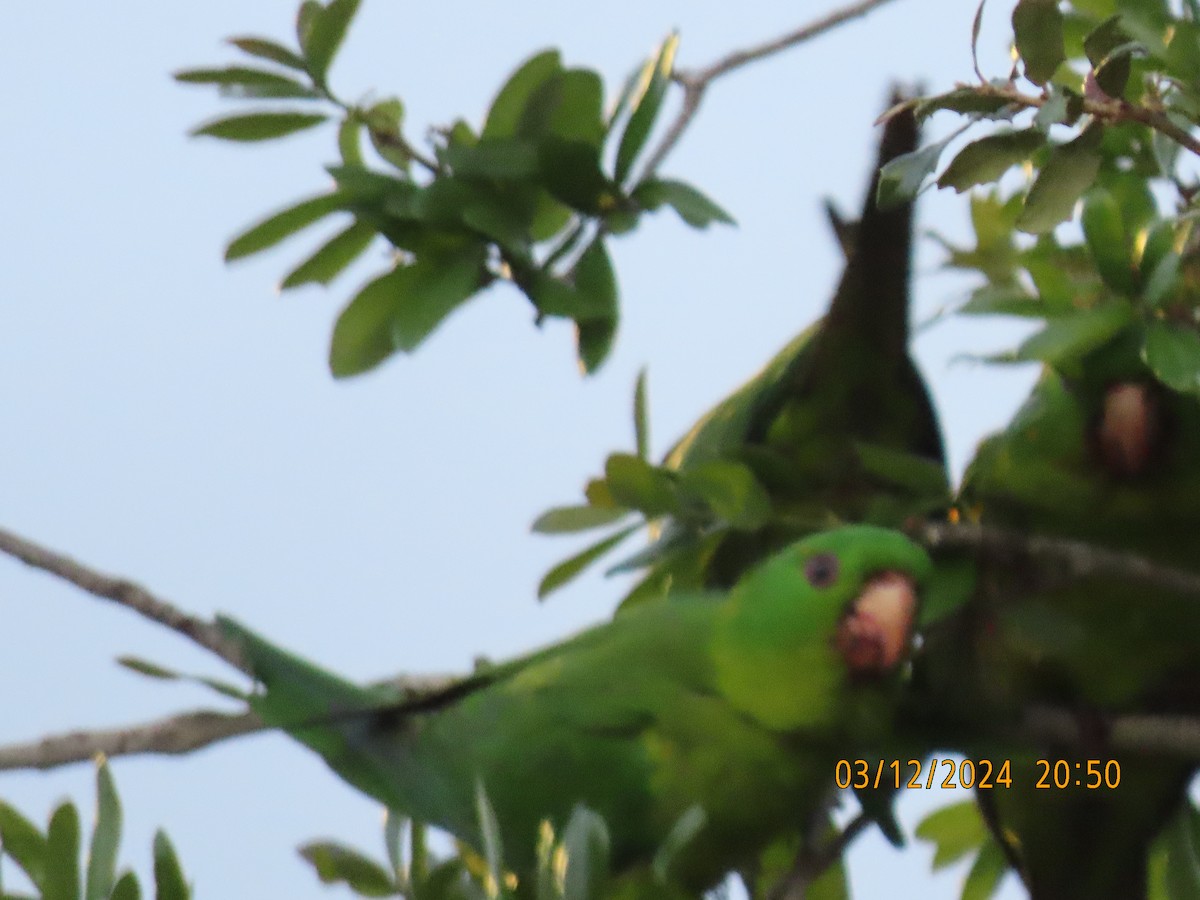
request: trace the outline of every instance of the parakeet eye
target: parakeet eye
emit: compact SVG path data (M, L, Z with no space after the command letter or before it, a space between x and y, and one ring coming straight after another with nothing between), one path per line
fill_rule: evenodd
M838 559L833 553L821 553L809 559L805 564L805 577L813 587L820 588L828 587L836 581L838 574Z

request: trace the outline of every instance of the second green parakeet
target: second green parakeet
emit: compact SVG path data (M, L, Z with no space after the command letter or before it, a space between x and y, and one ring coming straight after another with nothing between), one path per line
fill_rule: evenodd
M728 872L750 863L775 836L803 828L825 800L836 762L887 729L910 645L919 590L931 567L925 552L897 532L859 525L813 536L775 555L747 573L727 595L685 595L640 605L611 621L529 656L484 669L440 693L409 702L396 702L394 689L359 687L286 653L229 618L221 626L240 646L266 691L250 701L267 724L285 729L317 752L347 781L399 812L440 826L477 848L482 844L475 796L479 785L495 810L508 866L520 876L532 870L538 826L544 819L561 828L575 804L584 804L605 817L612 835L612 861L618 872L646 866L681 815L699 807L705 823L679 853L671 875L690 891L712 887Z

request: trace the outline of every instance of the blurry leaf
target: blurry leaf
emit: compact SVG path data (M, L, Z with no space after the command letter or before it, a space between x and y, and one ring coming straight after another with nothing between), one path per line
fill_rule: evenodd
M1181 260L1179 254L1173 251L1169 251L1161 257L1147 275L1141 296L1146 305L1153 308L1160 307L1167 298L1171 297L1179 283Z
M915 113L919 120L923 120L937 111L946 110L963 114L972 114L995 115L1010 106L1010 101L993 94L986 94L970 87L964 87L939 95L924 99L915 107Z
M340 156L344 165L349 166L362 166L364 162L361 149L361 131L363 123L357 114L353 113L346 116L338 130L337 141Z
M475 786L475 808L487 867L488 883L485 890L489 897L496 897L503 875L503 846L498 821L481 779L477 778Z
M672 826L667 836L654 855L652 869L656 877L661 881L666 881L672 863L680 850L687 846L705 825L707 817L702 807L697 804L687 809Z
M1159 381L1178 392L1200 396L1200 334L1194 325L1189 326L1153 319L1146 327L1145 342L1142 353L1144 359Z
M689 494L702 498L715 514L735 529L751 531L764 525L771 512L771 499L747 465L727 460L711 460L684 469L680 474L680 488Z
M189 889L180 863L173 846L165 831L158 829L155 834L153 841L154 873L156 888L156 900L189 900L191 893Z
M364 112L363 118L368 127L368 136L373 147L380 156L402 171L406 171L411 160L411 152L403 140L401 130L405 110L402 101L394 96L374 104Z
M413 265L399 267L365 285L341 313L335 326L330 351L330 367L335 377L344 377L366 371L397 351L409 352L417 347L447 316L480 288L484 248L473 244L457 253L435 258L420 257Z
M536 146L530 140L515 138L484 138L472 145L452 144L446 148L444 155L446 162L456 174L471 177L511 180L523 180L532 178L538 172L538 154Z
M1104 281L1117 293L1128 294L1133 291L1133 274L1128 252L1128 244L1120 207L1111 192L1098 187L1089 191L1084 198L1081 221L1088 248Z
M978 315L1014 315L1041 318L1046 315L1046 308L1037 298L1018 286L1001 286L987 284L974 291L970 299L958 309L959 314Z
M594 373L608 356L616 329L618 312L617 289L614 272L603 240L597 237L579 259L575 273L575 287L588 309L602 310L600 315L591 314L585 319L577 319L577 347L579 359L584 371L589 374Z
M535 92L533 102L545 102L545 117L539 134L567 141L587 144L598 151L604 140L606 128L603 112L603 82L596 72L584 69L571 69L563 71L541 85ZM553 97L545 96L548 91Z
M1007 860L999 845L989 838L985 840L965 880L960 900L991 900L1009 868Z
M47 841L38 828L13 807L0 800L0 841L4 854L17 863L35 886L41 889L45 872L47 851Z
M287 76L272 72L245 67L232 66L222 69L194 69L177 72L173 77L181 83L218 85L223 96L258 98L316 98L320 96L318 92Z
M531 526L532 532L544 534L557 534L574 533L611 524L627 515L629 511L619 507L585 505L581 506L559 507L550 509L540 515Z
M674 511L677 502L674 483L670 475L636 456L617 453L609 456L605 464L605 476L610 491L615 500L624 507L642 511L648 519Z
M875 480L904 489L917 495L944 498L948 501L950 488L944 467L926 457L904 452L880 445L857 441L852 445L865 472Z
M589 480L585 486L584 494L590 505L598 507L617 507L616 501L612 498L606 482L601 478Z
M670 205L685 222L695 228L702 229L715 222L733 225L735 221L727 212L694 187L684 182L673 180L652 178L640 183L633 193L633 199L645 209L656 210L665 204Z
M998 179L1013 166L1025 162L1045 141L1045 136L1036 128L996 133L975 141L965 146L950 163L937 181L939 188L952 187L960 194L976 185L991 182Z
M320 124L328 118L326 114L286 112L259 112L231 116L210 122L193 130L191 136L210 136L221 139L242 142L255 142L279 138Z
M1200 814L1191 803L1184 803L1170 819L1153 846L1150 867L1150 883L1149 896L1155 900L1189 900L1200 895Z
M122 809L112 776L106 761L102 759L97 766L96 803L96 816L88 855L85 900L107 900L113 889L116 878L116 863L122 828Z
M567 862L563 896L565 900L597 900L603 896L609 869L610 838L603 818L591 810L578 804L573 810L562 835L562 845L566 852Z
M256 253L275 245L291 235L314 223L325 216L343 208L347 199L338 193L329 193L308 199L280 211L253 226L231 241L224 254L227 262Z
M229 38L228 43L248 54L260 58L269 60L300 71L305 71L306 67L303 59L293 51L282 45L268 39L249 36Z
M108 900L141 900L141 892L139 883L135 873L126 870L117 881Z
M1095 80L1104 93L1115 98L1122 96L1130 71L1130 57L1135 49L1145 49L1140 45L1132 43L1130 37L1121 26L1121 16L1117 14L1108 18L1089 33L1084 40L1084 49L1093 67Z
M1048 131L1051 125L1066 123L1072 119L1069 93L1057 85L1051 85L1045 101L1035 115L1033 124L1038 129L1044 132Z
M395 895L396 888L389 873L380 865L353 849L335 842L312 842L298 848L299 854L313 866L320 881L325 884L344 883L358 895L370 897L382 897Z
M547 50L533 56L517 69L499 91L488 112L481 138L506 138L515 136L518 124L533 93L548 79L563 69L558 50Z
M73 804L66 802L57 807L50 818L45 847L45 866L42 884L42 900L78 900L80 888L79 856L80 852L80 824L78 812Z
M1030 190L1026 199L1025 206L1017 220L1017 227L1024 232L1036 234L1048 231L1071 217L1075 203L1095 180L1101 164L1100 143L1103 133L1102 123L1094 122L1075 139L1054 149Z
M543 577L537 588L537 596L540 601L553 592L571 581L596 560L603 556L628 536L641 527L640 523L623 529L556 565Z
M624 184L651 132L668 86L679 41L679 34L673 33L662 42L655 58L648 61L641 74L637 89L630 99L631 112L618 147L615 165L615 179L618 184Z
M918 839L935 844L935 853L931 868L936 871L954 863L970 853L979 849L987 839L987 831L974 800L964 800L935 810L917 825L915 833Z
M177 672L152 662L134 656L121 656L116 659L117 664L132 671L147 677L164 680L180 680L185 677Z
M618 195L617 189L600 168L600 147L585 142L547 137L539 146L537 160L542 182L548 191L558 200L572 208L596 216L613 206Z
M310 283L328 284L366 250L377 233L374 227L362 221L356 221L324 244L307 259L291 271L281 282L280 289L285 290Z
M359 8L359 0L330 0L329 4L313 15L302 41L308 70L315 83L323 87L327 84L327 74L332 61L344 39L348 26Z
M943 140L895 158L888 162L880 171L877 192L877 203L880 209L887 209L911 200L916 196L925 178L932 173L937 166L941 154L950 141L957 137L958 131Z
M1024 71L1027 79L1040 86L1050 79L1059 65L1065 58L1063 30L1063 17L1056 0L1020 0L1013 12L1012 19L1016 47L1024 63Z
M1060 367L1077 359L1090 350L1104 343L1129 323L1132 313L1128 303L1116 303L1085 310L1051 319L1044 328L1024 341L1016 352L1016 360L1040 360L1056 367Z
M644 460L649 460L649 428L647 406L647 379L645 367L639 371L635 386L633 410L635 444L638 457Z

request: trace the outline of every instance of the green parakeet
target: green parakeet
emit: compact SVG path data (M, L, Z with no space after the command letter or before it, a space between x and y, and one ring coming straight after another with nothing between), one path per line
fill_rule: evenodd
M991 714L1015 713L1028 704L1045 703L1076 710L1095 738L1086 749L1045 747L1036 756L1067 759L1072 768L1067 789L1034 789L1038 769L1031 758L1020 761L1022 776L1011 791L995 791L980 799L998 837L1019 867L1034 898L1133 898L1145 896L1147 850L1156 832L1182 798L1192 763L1113 753L1098 722L1100 712L1200 711L1200 604L1185 596L1107 575L1069 581L1058 568L996 564L981 570L975 654L979 689ZM1134 324L1060 371L1048 368L1009 427L981 445L965 476L960 498L966 513L982 522L1028 533L1073 538L1117 550L1130 550L1168 565L1200 570L1200 399L1175 392L1158 382L1140 357L1144 326ZM1121 787L1092 790L1074 786L1091 759L1121 763Z
M876 203L880 169L890 160L915 148L919 131L911 109L888 117L860 221L852 226L835 219L835 230L846 256L845 269L826 315L789 342L760 372L701 418L667 455L662 466L675 475L684 501L667 521L661 543L664 550L649 578L662 585L665 572L676 585L724 587L735 582L750 564L800 536L843 522L865 522L893 527L946 503L948 492L939 426L926 386L909 353L909 286L913 208L911 202L884 211ZM763 496L766 515L745 514L746 503L730 502L748 490ZM731 463L747 466L757 486L750 488L729 469ZM716 511L715 520L688 500L699 496ZM729 505L739 508L735 516L721 515Z
M410 702L395 702L394 690L356 686L276 648L229 618L221 626L239 644L265 691L250 701L266 723L284 729L316 751L347 781L399 812L441 826L469 844L481 846L475 793L479 784L496 812L508 867L520 875L532 870L538 824L547 819L560 829L576 803L584 804L608 820L614 868L623 872L647 864L674 824L694 806L704 811L704 824L673 863L672 875L691 891L711 887L727 872L747 863L777 834L802 827L824 799L837 761L887 727L910 643L918 592L931 567L925 552L896 531L855 525L813 536L780 552L746 574L727 595L682 595L647 604L554 646L481 671L441 693Z

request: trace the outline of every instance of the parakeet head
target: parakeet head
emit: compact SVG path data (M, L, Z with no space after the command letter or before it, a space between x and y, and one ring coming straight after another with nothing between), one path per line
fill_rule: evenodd
M721 685L749 713L772 727L788 728L835 716L843 690L852 684L874 681L895 672L908 655L920 589L932 567L925 551L898 532L871 526L850 526L809 537L787 548L751 571L738 583L721 613L714 639L714 656Z

